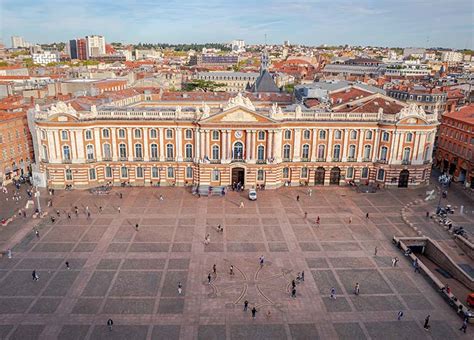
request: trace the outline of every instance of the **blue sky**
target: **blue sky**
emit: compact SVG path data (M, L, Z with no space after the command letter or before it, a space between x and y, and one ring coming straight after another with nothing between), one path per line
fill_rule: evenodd
M474 17L472 0L284 0L240 0L228 1L206 0L48 0L0 0L0 28L2 41L9 47L11 35L20 35L30 42L45 42L62 41L91 34L103 34L107 41L136 42L225 42L235 39L243 39L249 43L263 43L266 33L268 43L282 43L284 39L292 42L312 45L335 44L390 46L436 46L456 48L473 48L473 37Z

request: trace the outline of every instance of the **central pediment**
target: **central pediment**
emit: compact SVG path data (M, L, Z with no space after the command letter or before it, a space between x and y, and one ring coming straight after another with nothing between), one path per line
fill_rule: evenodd
M209 117L202 120L201 122L204 123L252 123L256 124L263 123L274 123L274 120L261 114L242 106L238 106L232 108L213 115Z

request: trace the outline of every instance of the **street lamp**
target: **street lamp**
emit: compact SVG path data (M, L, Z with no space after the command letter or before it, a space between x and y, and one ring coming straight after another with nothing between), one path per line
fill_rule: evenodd
M438 177L438 181L441 186L441 192L439 196L438 206L437 208L437 212L439 212L441 203L441 199L443 194L443 189L446 189L449 184L451 180L450 176L446 174L443 174Z
M37 206L39 214L41 214L40 196L40 192L37 187L36 190L35 194L34 194L37 200Z

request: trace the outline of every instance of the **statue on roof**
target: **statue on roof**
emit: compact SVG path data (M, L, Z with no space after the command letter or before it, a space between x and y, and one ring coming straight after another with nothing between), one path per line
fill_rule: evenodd
M209 117L210 113L210 107L205 103L203 103L203 107L202 109L203 115L202 113L202 118L206 118Z
M224 110L227 110L237 106L241 106L247 108L247 109L255 111L255 108L253 104L250 99L242 96L242 93L239 92L234 98L230 98L227 103L224 107Z

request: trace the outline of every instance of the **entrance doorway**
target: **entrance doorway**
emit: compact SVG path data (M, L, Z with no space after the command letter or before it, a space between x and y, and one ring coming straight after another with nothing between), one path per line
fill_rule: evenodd
M336 167L335 167L331 169L330 176L330 184L333 185L339 185L340 181L340 168Z
M322 167L318 167L315 172L315 185L324 185L325 171L326 170Z
M243 187L245 183L245 169L243 168L233 168L232 171L232 184L236 183L236 184L240 182Z
M399 178L398 187L404 188L408 187L409 175L409 171L407 170L402 170L400 173Z

